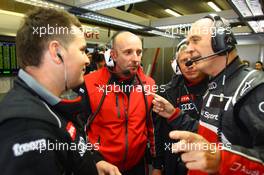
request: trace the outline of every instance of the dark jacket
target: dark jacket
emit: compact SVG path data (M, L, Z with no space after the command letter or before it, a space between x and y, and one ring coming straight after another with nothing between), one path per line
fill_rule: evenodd
M254 70L243 65L238 57L233 62L228 65L227 68L220 73L209 82L209 89L204 98L204 104L201 113L199 124L198 134L202 135L205 139L214 144L217 144L221 154L221 161L219 170L219 174L223 175L230 174L234 175L253 174L264 174L264 93L264 72ZM176 118L171 124L177 124L179 119L192 122L188 116L184 116L184 119ZM206 174L199 171L189 171L189 174L194 175L199 175ZM225 76L225 85L222 86L224 74Z
M187 123L182 122L179 124L172 127L169 125L169 121L159 116L158 117L156 113L152 113L155 119L155 142L156 147L157 157L154 162L154 168L160 169L163 168L165 175L186 174L187 171L178 154L172 154L169 148L174 141L169 138L169 132L173 130L186 130L196 132L197 130L197 124L193 125L192 123L186 122ZM159 94L166 99L172 104L176 107L180 108L180 109L194 118L190 119L194 121L199 120L200 111L202 104L202 98L207 88L208 78L198 84L193 85L187 83L182 75L174 75L172 79L165 87L165 91Z
M80 97L74 101L61 101L56 104L51 104L42 98L36 91L31 88L20 78L14 80L14 86L0 104L0 156L0 163L1 175L13 175L17 174L24 175L36 175L47 174L51 175L74 174L97 174L94 157L92 153L87 146L85 134L82 125L78 120L78 116L80 113Z

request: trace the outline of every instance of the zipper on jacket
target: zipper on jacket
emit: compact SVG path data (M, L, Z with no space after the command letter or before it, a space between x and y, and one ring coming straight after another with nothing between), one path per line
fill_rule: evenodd
M119 94L115 93L116 99L116 105L118 118L120 119L121 116L120 111L119 103L118 99L118 95Z
M101 138L102 137L98 136L97 142L100 146L101 144Z
M125 117L125 148L124 159L124 163L126 162L128 151L128 107L126 109L124 97L125 94L123 94L123 99L122 97L124 107ZM129 99L128 101L128 105L129 107Z

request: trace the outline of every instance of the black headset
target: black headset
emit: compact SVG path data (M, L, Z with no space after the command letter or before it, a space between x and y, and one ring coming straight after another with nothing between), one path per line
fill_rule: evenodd
M63 64L64 62L62 56L60 53L61 52L57 52L56 54L58 58L62 61Z
M237 44L237 42L228 24L225 24L221 17L219 15L215 14L210 14L206 16L203 18L208 18L212 20L214 23L214 27L212 32L211 43L214 53L220 52L218 55L225 55L226 53L225 51L229 52L233 50L235 48L235 44ZM222 51L223 51L225 52L221 52Z

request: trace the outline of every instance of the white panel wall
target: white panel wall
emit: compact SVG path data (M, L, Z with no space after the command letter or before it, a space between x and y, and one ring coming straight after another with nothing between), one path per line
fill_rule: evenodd
M262 49L263 45L257 44L254 44L250 45L238 45L237 47L238 53L241 59L244 60L244 59L250 61L252 66L253 65L254 65L257 60L260 60L261 54L262 51L263 53L263 49L261 52L261 47Z

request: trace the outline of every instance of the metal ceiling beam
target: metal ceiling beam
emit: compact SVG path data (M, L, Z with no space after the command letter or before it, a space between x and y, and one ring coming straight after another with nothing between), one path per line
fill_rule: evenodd
M152 27L162 26L175 25L190 23L192 23L197 20L207 15L207 14L211 14L208 12L206 13L202 13L190 15L183 16L177 17L162 18L162 19L151 20L151 22L150 22ZM227 10L219 12L214 12L220 16L229 20L230 19L237 19L238 17L238 15L232 10Z

